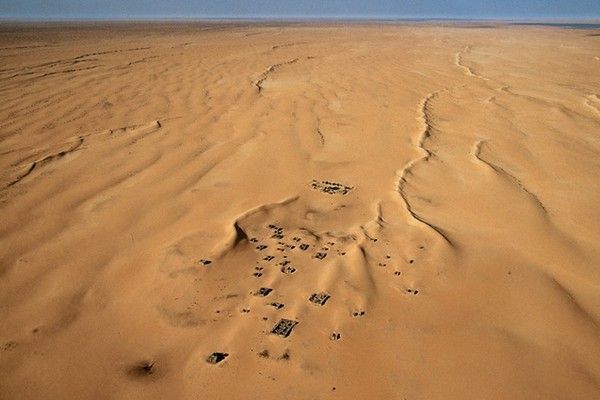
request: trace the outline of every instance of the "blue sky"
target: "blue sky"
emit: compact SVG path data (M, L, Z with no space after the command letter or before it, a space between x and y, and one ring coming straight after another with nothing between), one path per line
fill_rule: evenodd
M510 18L515 19L538 18L571 18L594 19L600 18L600 0L428 0L222 0L0 0L0 18L66 19L89 18L170 18L175 17L186 18L219 17L248 18L264 17L268 18L287 17L327 17L406 18L416 17L431 18Z

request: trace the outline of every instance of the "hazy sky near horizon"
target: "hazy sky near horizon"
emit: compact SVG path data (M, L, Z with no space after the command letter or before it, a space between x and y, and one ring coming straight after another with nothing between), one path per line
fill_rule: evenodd
M126 19L145 18L161 18L177 17L181 18L224 17L231 18L323 17L409 18L413 17L434 18L581 18L595 19L600 18L600 0L426 0L245 0L37 0L0 0L0 17L7 18L57 19L64 18L122 18Z

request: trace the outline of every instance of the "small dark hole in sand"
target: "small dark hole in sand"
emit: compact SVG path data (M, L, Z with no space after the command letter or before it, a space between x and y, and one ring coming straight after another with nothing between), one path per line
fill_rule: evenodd
M155 371L155 362L153 361L144 361L135 366L130 370L130 374L136 376L147 376L152 375Z
M145 363L141 368L144 373L148 375L152 374L153 373L154 363Z

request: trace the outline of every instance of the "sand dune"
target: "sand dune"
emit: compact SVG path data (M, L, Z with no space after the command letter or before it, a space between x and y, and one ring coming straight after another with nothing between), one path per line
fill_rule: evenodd
M151 24L0 26L0 346L0 398L13 399L334 399L590 399L600 397L600 40L591 31L548 27L443 25Z

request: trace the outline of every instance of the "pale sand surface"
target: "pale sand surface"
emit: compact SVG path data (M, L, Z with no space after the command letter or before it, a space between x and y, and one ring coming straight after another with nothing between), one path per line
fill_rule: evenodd
M600 399L600 40L597 31L543 27L406 25L237 25L199 24L169 25L2 26L0 34L0 399ZM281 318L299 322L286 338L269 332ZM311 294L330 294L323 306L308 301ZM216 365L205 361L215 351L229 354ZM260 288L273 289L265 297L255 295Z

